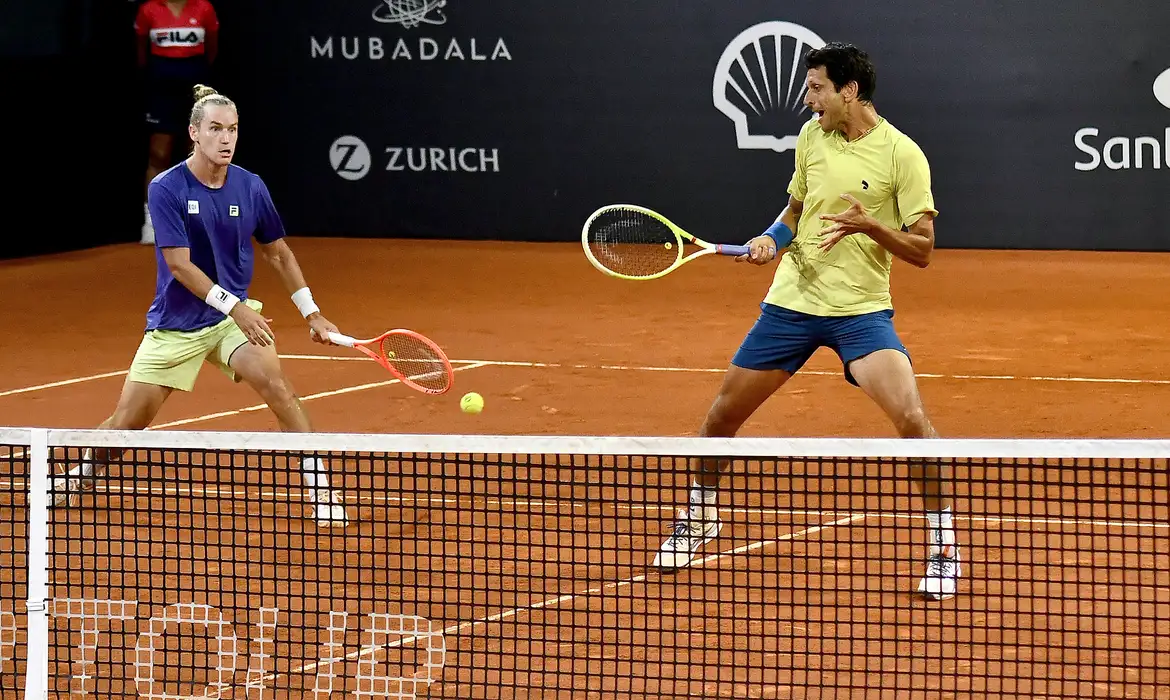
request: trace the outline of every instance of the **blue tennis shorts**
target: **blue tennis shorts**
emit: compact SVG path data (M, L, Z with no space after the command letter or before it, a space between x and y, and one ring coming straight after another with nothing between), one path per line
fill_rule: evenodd
M765 303L761 303L762 313L743 341L732 360L733 365L754 370L782 370L795 374L820 347L829 347L838 354L844 366L846 380L851 384L858 385L848 368L850 362L882 349L895 349L909 356L908 352L896 334L892 320L894 313L892 309L851 316L836 317L814 316Z

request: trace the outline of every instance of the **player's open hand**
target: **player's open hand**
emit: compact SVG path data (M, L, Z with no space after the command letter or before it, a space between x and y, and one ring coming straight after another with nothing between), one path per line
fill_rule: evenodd
M845 237L857 233L864 233L870 230L872 221L865 207L853 195L846 193L841 195L842 199L850 202L850 207L843 212L835 215L826 214L819 217L825 221L835 222L824 228L819 234L823 239L817 246L821 249L828 250Z
M230 315L240 329L251 344L263 347L273 345L275 335L264 316L244 303L237 303L233 308Z
M736 262L746 261L758 265L765 265L776 257L776 248L775 243L772 238L766 235L760 235L748 241L749 253L735 257Z
M309 315L308 320L310 327L310 337L316 342L326 345L334 345L327 335L331 332L336 333L340 333L338 327L329 321L318 312Z

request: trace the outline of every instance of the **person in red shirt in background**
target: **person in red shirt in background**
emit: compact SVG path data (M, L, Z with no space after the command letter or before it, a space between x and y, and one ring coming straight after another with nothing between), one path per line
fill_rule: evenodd
M143 71L146 90L146 121L151 131L144 192L156 175L173 165L174 138L179 134L187 142L187 127L194 98L193 91L196 84L210 82L210 68L217 55L219 24L214 8L208 0L146 0L138 9L134 28L138 39L138 66ZM141 243L154 244L154 232L149 213L144 204L144 220Z

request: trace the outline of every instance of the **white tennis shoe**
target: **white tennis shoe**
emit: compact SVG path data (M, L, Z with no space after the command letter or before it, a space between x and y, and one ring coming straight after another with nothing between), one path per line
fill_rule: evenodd
M313 490L314 516L319 527L343 527L349 524L343 498L339 492L328 489Z
M48 503L49 507L63 507L75 505L82 491L93 491L95 484L93 463L87 457L82 463L71 469L65 475L50 477L50 497Z
M688 566L696 553L703 545L712 540L719 534L722 524L717 515L712 519L692 516L703 514L692 513L692 508L687 508L679 511L678 518L673 524L671 534L662 544L653 562L653 567L666 571L671 571Z
M319 527L343 527L349 524L348 518L341 493L330 488L327 471L323 460L315 457L309 457L304 460L301 466L306 485L309 489L309 494L313 507L313 515Z
M927 563L926 574L921 580L917 590L929 600L940 601L953 597L957 590L957 582L961 575L961 563L958 545L949 545L944 547L935 547L928 559Z

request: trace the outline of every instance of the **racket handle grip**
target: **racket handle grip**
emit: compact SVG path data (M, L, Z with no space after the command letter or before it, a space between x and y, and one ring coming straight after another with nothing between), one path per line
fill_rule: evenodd
M716 252L721 255L734 256L738 257L739 256L748 254L750 251L750 247L746 245L716 245Z
M334 332L328 332L328 336L329 340L338 345L349 347L353 347L357 341L353 338L346 335Z

